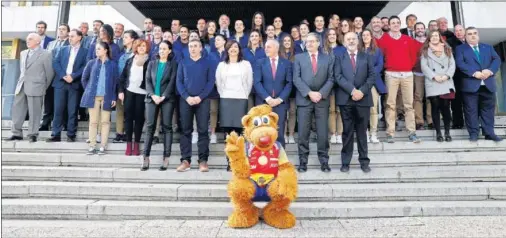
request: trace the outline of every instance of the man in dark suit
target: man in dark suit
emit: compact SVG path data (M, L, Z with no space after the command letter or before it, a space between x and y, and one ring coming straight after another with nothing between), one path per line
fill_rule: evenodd
M343 124L343 145L341 153L342 166L340 170L343 172L349 172L349 165L353 155L354 131L356 131L360 165L363 172L370 172L369 164L367 138L366 134L370 116L370 109L373 105L371 89L375 82L374 61L371 55L364 52L358 51L358 38L356 34L350 32L344 35L344 44L347 49L347 52L336 57L334 71L336 81L339 86L336 92L336 105L339 105Z
M494 116L496 101L496 85L495 76L502 61L492 46L483 43L479 43L479 35L478 30L474 27L468 27L465 32L466 43L457 47L456 52L456 65L461 70L464 75L462 86L465 121L470 138L470 141L477 141L479 132L479 122L481 121L482 129L486 140L501 141L502 139L497 136L494 131Z
M406 23L407 27L400 30L401 34L407 35L412 38L415 38L416 36L415 24L417 23L417 16L413 14L409 14L406 18Z
M322 171L327 172L331 170L328 164L329 157L328 153L329 147L328 133L329 103L329 95L334 85L333 71L334 61L334 57L328 55L318 51L321 43L318 33L310 33L307 38L305 44L307 52L296 55L293 67L293 82L296 88L297 122L298 120L298 150L300 163L298 168L299 172L303 172L307 171L307 164L309 153L309 143L311 124L312 119L314 115L316 121L317 141L317 152Z
M61 133L63 125L65 107L67 110L67 142L75 142L76 137L77 125L78 93L82 73L87 62L86 57L88 50L80 45L80 42L83 36L79 30L75 29L70 32L69 37L70 45L62 47L58 52L53 60L53 67L55 71L55 77L51 86L54 88L54 118L52 126L52 136L45 141L50 142L56 142L61 141Z
M45 95L44 100L44 110L41 123L39 130L42 131L48 131L54 116L54 87L49 87ZM66 24L61 24L58 28L58 37L47 45L47 50L52 53L52 57L55 58L56 55L60 48L69 45L69 38L70 27Z
M464 128L463 105L462 93L461 91L462 81L465 76L457 66L453 79L456 92L455 93L455 99L451 100L452 122L452 129L460 129ZM455 32L455 36L447 40L447 42L451 47L453 52L456 52L456 48L461 45L466 43L465 40L465 28L461 25L456 25L454 28Z
M265 103L270 105L275 113L277 113L279 117L278 124L278 141L285 147L285 138L284 140L286 117L290 104L289 98L292 87L292 66L290 61L279 57L279 42L275 40L268 40L265 45L265 49L267 57L257 61L257 65L254 68L254 85L256 93L256 105Z

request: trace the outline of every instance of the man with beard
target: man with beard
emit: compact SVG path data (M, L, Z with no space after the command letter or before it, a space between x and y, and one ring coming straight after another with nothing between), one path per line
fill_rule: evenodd
M381 18L382 26L382 30L385 32L389 32L390 28L389 23L389 18L387 17L383 17Z
M420 60L419 56L417 62L413 71L414 75L414 98L413 105L415 112L415 121L417 130L423 130L425 122L424 121L423 104L425 92L425 77L421 69ZM414 25L415 35L415 43L416 51L419 55L422 47L427 38L425 33L426 29L424 23L419 22ZM430 102L428 101L426 102L427 108L427 122L430 126L432 123L431 111Z

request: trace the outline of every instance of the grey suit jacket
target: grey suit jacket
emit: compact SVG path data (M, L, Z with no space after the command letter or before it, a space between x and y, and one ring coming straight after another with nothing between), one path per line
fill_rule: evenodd
M25 94L28 96L44 96L47 88L51 85L52 80L54 76L54 70L52 66L52 55L50 51L47 51L41 48L37 49L27 61L26 59L29 49L25 50L20 53L20 77L17 84L15 93L19 94L23 88Z
M321 93L323 99L317 104L328 104L329 102L328 98L334 85L334 57L321 52L318 53L317 60L317 71L314 75L312 69L311 57L308 51L295 56L293 67L293 83L296 88L296 106L307 106L313 103L307 94L311 91L317 91Z

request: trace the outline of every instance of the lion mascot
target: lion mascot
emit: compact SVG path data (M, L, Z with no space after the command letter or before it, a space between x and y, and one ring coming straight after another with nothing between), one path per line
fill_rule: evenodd
M285 150L277 140L278 134L277 128L278 116L268 104L253 107L242 119L242 124L244 128L244 135L240 136L235 132L230 133L226 139L225 151L229 159L232 172L232 177L228 185L228 194L235 209L228 219L228 226L235 228L244 228L251 227L258 223L260 214L266 224L281 229L294 227L297 219L289 210L289 205L296 199L298 186L296 168L289 162ZM269 202L262 210L256 207L253 202Z

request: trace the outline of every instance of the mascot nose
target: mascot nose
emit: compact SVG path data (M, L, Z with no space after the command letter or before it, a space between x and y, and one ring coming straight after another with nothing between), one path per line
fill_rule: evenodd
M264 136L260 138L259 141L262 146L266 146L270 144L271 142L271 137L269 136Z

